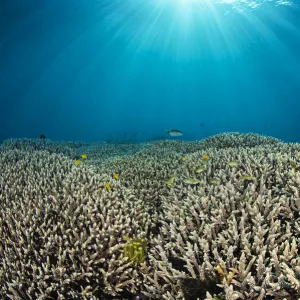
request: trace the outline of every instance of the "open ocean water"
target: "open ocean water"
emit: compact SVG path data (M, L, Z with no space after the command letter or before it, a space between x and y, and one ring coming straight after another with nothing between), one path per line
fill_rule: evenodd
M298 1L202 0L184 0L74 1L66 0L40 1L13 0L1 2L0 11L0 85L1 112L0 125L0 140L15 137L37 138L41 133L53 140L78 140L82 141L109 140L119 141L127 140L136 142L166 138L165 130L174 128L183 131L185 140L198 140L221 132L253 132L272 136L291 142L300 141L299 125L300 115L299 105L300 75L300 25Z
M0 298L6 300L50 299L215 300L300 300L300 4L297 0L0 0Z

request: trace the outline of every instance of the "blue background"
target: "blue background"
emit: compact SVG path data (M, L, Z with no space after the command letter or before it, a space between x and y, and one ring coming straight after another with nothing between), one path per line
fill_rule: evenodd
M232 131L261 133L288 141L300 142L300 9L295 3L287 6L270 1L254 9L239 7L240 11L227 4L216 4L211 1L189 0L113 0L107 1L77 0L31 0L0 1L0 140L13 137L37 137L42 133L52 140L73 140L88 141L108 139L119 141L126 140L139 141L166 137L165 130L172 128L183 130L183 139L200 139L216 133Z

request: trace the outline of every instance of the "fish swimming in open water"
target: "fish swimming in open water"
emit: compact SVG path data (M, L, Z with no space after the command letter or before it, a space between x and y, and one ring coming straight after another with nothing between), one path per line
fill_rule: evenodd
M184 134L180 131L175 129L171 129L166 131L170 136L175 137L179 137L183 135Z

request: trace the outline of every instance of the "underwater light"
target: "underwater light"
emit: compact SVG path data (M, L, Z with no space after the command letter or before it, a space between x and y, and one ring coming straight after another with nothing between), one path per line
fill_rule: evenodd
M230 6L232 9L240 11L248 9L255 9L259 7L263 4L273 4L276 6L283 5L287 6L288 5L292 5L293 1L294 0L241 0L190 0L178 0L178 3L181 3L185 5L192 4L196 4L200 6L210 6L216 4L221 4L228 5L228 9Z

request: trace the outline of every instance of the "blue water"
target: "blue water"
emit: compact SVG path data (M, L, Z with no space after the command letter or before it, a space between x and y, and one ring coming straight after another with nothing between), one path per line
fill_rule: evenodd
M0 140L15 137L36 138L42 133L52 140L70 140L91 141L98 140L139 141L166 138L166 129L175 128L184 132L182 139L191 140L201 139L217 133L232 131L245 133L252 132L273 136L288 142L300 142L300 8L296 1L228 1L222 4L212 0L112 0L108 1L84 0L30 0L0 1Z

